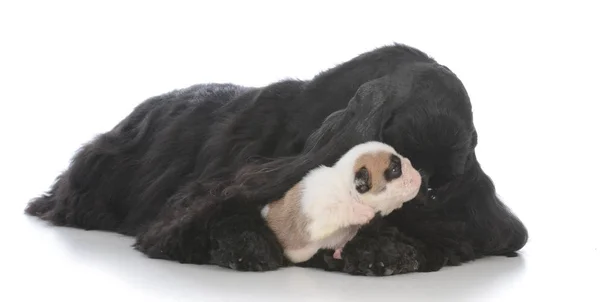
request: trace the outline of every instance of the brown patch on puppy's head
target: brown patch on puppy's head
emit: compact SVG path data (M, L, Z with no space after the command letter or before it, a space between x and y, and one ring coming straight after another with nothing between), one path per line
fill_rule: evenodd
M386 189L387 181L385 178L385 171L390 167L391 157L389 152L379 151L370 153L365 153L359 156L356 160L354 166L355 180L356 190L362 194L369 192L380 192Z

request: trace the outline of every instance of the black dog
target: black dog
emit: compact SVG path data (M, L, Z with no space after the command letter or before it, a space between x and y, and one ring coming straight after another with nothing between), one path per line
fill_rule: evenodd
M431 271L488 255L513 255L527 243L528 235L524 225L498 200L492 180L481 170L474 151L477 141L469 97L460 80L449 70L418 50L400 44L377 49L320 74L310 81L283 81L261 88L250 88L227 84L203 84L155 97L141 104L112 130L99 136L76 153L69 168L59 176L49 192L31 202L25 211L57 225L111 231L136 236L136 248L151 257L201 264L211 263L240 270L271 270L288 264L276 239L261 217L258 209L279 197L311 169L321 164L330 164L355 144L370 140L380 140L393 146L423 172L428 185L421 196L385 218L375 220L346 245L342 260L333 260L330 253L322 252L301 265L364 275L386 275L418 271Z

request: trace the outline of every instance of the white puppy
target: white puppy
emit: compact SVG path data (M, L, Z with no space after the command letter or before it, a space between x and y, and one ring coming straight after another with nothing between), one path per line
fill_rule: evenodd
M403 203L412 199L417 195L421 184L421 176L413 167L408 159L401 156L389 145L379 142L372 141L355 146L346 153L331 167L321 166L312 170L281 199L273 202L263 208L262 214L282 245L287 258L294 263L308 261L320 248L335 249L334 257L340 260L342 247L355 236L361 226L369 222L377 212L384 216L401 207Z

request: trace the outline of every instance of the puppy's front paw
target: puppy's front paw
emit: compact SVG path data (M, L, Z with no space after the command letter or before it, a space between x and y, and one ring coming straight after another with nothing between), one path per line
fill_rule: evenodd
M368 223L375 216L375 212L374 209L367 205L366 205L359 203L354 203L353 206L352 211L351 224L358 225L362 225Z

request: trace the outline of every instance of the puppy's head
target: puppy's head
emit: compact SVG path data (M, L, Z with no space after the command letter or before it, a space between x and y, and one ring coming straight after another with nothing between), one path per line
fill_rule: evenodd
M351 168L353 194L359 201L372 207L383 215L387 215L395 209L400 208L404 202L411 200L418 194L421 184L421 175L412 165L410 160L400 155L390 146L386 144L378 142L368 142L356 146L349 151L346 155L347 159L338 163L344 163Z

